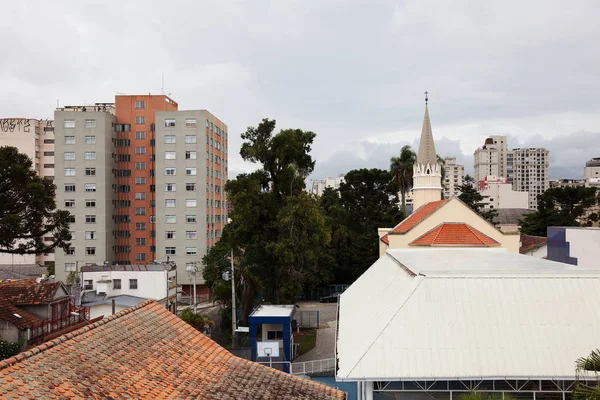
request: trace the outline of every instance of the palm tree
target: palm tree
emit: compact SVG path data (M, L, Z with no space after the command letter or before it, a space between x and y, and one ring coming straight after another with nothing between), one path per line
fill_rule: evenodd
M441 180L442 186L445 190L446 189L445 184L445 161L441 156L436 154L437 162L440 166L441 170ZM442 191L441 198L443 201L444 197L444 191Z
M597 349L591 352L589 356L585 358L581 358L576 361L577 383L573 392L573 399L578 400L600 400L600 383L598 383L594 386L590 386L582 382L582 375L586 375L586 373L593 372L597 377L600 370L600 350Z
M406 203L405 202L406 193L413 187L413 167L416 161L417 157L416 153L411 148L408 144L402 147L399 157L392 157L390 161L390 171L393 176L393 181L397 183L400 187L401 201L401 210L404 215Z
M210 315L206 314L195 313L190 307L183 309L180 315L181 319L196 329L206 335L210 337L210 328L214 325L214 321L210 319Z

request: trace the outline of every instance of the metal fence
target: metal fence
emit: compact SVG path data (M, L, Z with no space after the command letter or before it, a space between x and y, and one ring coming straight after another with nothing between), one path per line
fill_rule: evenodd
M306 290L301 293L299 300L319 301L320 298L331 295L331 294L344 292L349 286L348 284L330 284L332 285L327 285L317 289L311 290Z
M320 321L320 315L318 310L297 310L294 318L297 322L297 323L300 328L311 328L318 329Z
M295 375L308 375L318 373L334 371L335 367L335 361L334 357L329 359L315 360L314 361L300 362L292 363L291 373Z

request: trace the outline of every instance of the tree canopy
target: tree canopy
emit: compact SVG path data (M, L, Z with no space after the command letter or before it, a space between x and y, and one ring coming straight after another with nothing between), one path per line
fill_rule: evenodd
M482 203L483 197L475 186L474 178L466 174L463 185L458 186L458 189L461 193L458 198L489 222L493 222L494 217L497 215L497 211L492 209L485 209L484 207L485 203Z
M399 157L392 157L390 161L390 172L395 183L397 183L399 187L401 198L401 209L402 213L406 213L406 194L413 186L413 168L417 158L416 154L409 145L405 145L401 149Z
M70 244L71 236L69 230L70 212L62 210L56 210L55 191L56 187L51 181L38 176L32 167L32 161L24 154L20 153L16 147L2 146L0 150L0 252L16 254L45 254L58 247L68 251ZM47 241L43 239L48 237L53 239Z

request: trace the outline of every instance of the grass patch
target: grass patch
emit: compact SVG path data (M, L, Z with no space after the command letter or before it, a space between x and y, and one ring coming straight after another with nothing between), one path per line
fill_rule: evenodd
M298 351L297 355L299 356L311 350L315 347L316 343L316 338L317 334L315 329L305 329L300 331L300 333L294 333L294 343L299 344Z

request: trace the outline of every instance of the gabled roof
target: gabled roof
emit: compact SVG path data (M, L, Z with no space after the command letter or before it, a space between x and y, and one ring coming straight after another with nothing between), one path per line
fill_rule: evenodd
M410 243L411 246L455 246L484 247L499 246L498 242L469 225L465 223L448 223L446 222L439 225Z
M460 248L414 249L389 250L340 296L336 357L339 361L336 377L339 381L497 379L575 379L574 361L597 346L600 333L600 319L589 317L597 314L600 297L600 270L584 270L579 267L509 252L505 249L468 249Z
M319 383L288 374L236 357L151 299L141 304L45 343L19 355L0 362L0 398L22 398L32 396L39 398L125 398L164 399L344 399L344 393Z
M427 203L420 207L416 210L399 224L390 231L390 233L406 233L415 226L432 214L449 200L440 200Z
M520 238L521 244L519 251L522 254L539 248L547 244L547 239L546 237L527 235L521 234Z
M0 283L0 295L2 295L14 305L27 305L48 304L53 300L58 290L62 287L62 283L57 281L55 282L36 283L35 281L28 279L19 280L4 282Z
M32 327L34 325L40 324L42 320L36 316L24 310L22 310L16 307L9 301L0 294L0 319L20 329L24 329Z
M384 243L389 246L389 238L387 233L386 235L382 236L380 240Z

